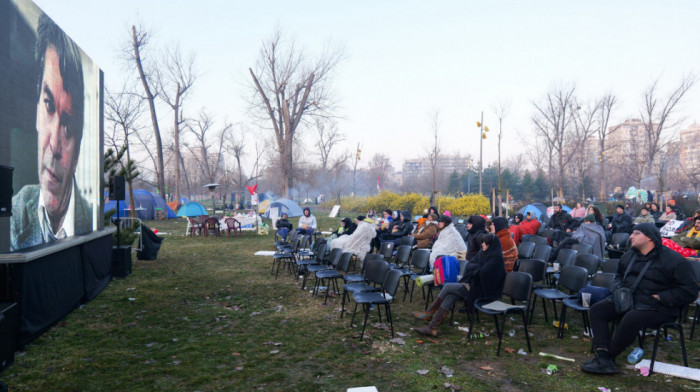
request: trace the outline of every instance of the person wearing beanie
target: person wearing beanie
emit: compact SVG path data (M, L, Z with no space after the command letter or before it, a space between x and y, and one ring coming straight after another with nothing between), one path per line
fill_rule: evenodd
M647 328L657 328L660 324L673 321L679 316L682 308L697 299L699 290L697 280L690 264L681 255L662 245L662 239L659 231L653 223L643 223L635 226L630 236L630 248L621 258L615 278L623 287L631 287L644 268L647 268L633 294L634 300L634 308L623 314L617 314L613 301L599 301L590 308L590 321L593 333L593 343L596 353L595 358L586 362L582 367L583 371L596 374L613 374L617 372L615 358L637 339L639 332ZM619 324L614 334L610 333L609 322L619 320Z
M514 242L508 229L509 227L507 219L503 217L495 217L493 220L493 224L494 230L500 241L503 254L506 272L511 272L518 258L518 252L517 247Z
M602 260L606 241L605 231L600 225L596 224L595 214L589 214L584 217L583 222L570 237L563 240L558 245L553 251L549 261L555 261L561 249L569 249L575 244L579 243L591 245L592 253L597 256Z
M640 215L638 216L634 219L634 224L647 223L654 223L655 221L654 219L649 212L648 208L645 206L641 208Z
M427 218L424 224L415 231L412 235L415 240L417 248L429 248L433 242L438 232L438 216L433 213L428 214Z
M351 218L347 217L346 217L341 220L341 225L337 232L337 236L339 237L345 235L350 235L354 232L356 228L356 224L352 222Z
M438 256L449 255L454 256L463 261L467 250L467 247L461 236L452 223L452 219L450 217L443 215L438 219L438 236L432 247L429 261L431 271Z
M625 213L623 205L616 205L616 214L613 215L612 220L610 226L612 233L630 233L634 225L633 223L633 219L630 215Z

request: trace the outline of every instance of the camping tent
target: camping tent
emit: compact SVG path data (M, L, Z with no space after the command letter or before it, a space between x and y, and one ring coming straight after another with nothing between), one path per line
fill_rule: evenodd
M271 215L281 216L284 213L288 215L288 217L295 217L303 215L303 211L298 204L291 200L287 199L280 199L271 203L265 214L265 218L270 218Z
M534 217L542 221L541 216L547 212L547 208L543 203L535 202L537 203L532 203L525 206L518 210L518 213L525 215L530 212L532 217Z
M133 190L134 196L134 200L136 207L136 217L142 220L151 220L155 219L155 214L156 208L160 208L166 212L166 218L176 218L176 214L168 206L163 198L158 194L141 189ZM126 200L120 200L120 207L119 216L122 217L129 216L129 202ZM112 200L105 204L105 211L112 209L116 209L116 201Z
M262 201L261 201L258 206L258 213L263 214L266 212L269 207L271 203L271 199L266 199Z

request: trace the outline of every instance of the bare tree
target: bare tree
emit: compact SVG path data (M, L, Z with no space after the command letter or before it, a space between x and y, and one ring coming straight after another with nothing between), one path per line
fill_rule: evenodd
M232 124L226 124L212 137L212 129L214 122L211 116L202 109L199 114L198 119L194 120L188 128L191 134L195 136L197 142L195 148L186 145L198 164L203 177L207 182L211 183L216 181L218 172L223 160L223 154L225 142L229 137L229 134L232 128ZM194 150L197 149L199 153Z
M439 156L441 151L440 150L438 134L440 125L439 120L439 111L435 110L430 116L430 126L433 142L432 146L428 153L428 160L430 165L432 177L432 181L431 202L435 200L435 196L437 192L436 186L437 172L437 165Z
M369 163L370 168L369 172L370 176L367 183L371 184L375 178L377 183L386 188L389 182L388 181L390 174L394 171L388 156L382 153L378 153L373 155ZM371 185L369 187L371 190Z
M326 121L322 118L317 117L315 120L316 130L318 135L318 139L316 143L317 152L321 158L321 167L322 173L326 173L328 169L329 160L333 147L337 145L340 142L344 140L344 136L338 129L335 123L331 121Z
M585 200L585 191L583 184L586 172L593 162L590 156L590 152L594 150L589 142L593 136L597 134L599 130L598 125L598 117L601 106L601 101L595 101L582 107L577 104L577 109L573 112L574 116L574 125L571 137L570 147L566 151L572 153L572 161L574 168L574 173L573 178L577 186L581 192L581 200Z
M173 110L173 132L175 163L175 199L179 201L181 194L181 182L180 165L181 161L180 138L180 127L184 123L182 106L183 102L194 83L197 76L194 70L194 54L190 55L184 59L178 45L174 45L165 53L162 67L163 71L159 75L158 89L160 98Z
M503 134L503 123L508 114L510 110L510 103L506 101L501 101L493 109L498 121L499 130L498 137L498 187L497 192L498 202L497 204L498 216L502 216L501 187L501 142Z
M121 144L126 153L126 163L121 163L122 169L122 174L129 185L129 197L130 205L134 207L133 185L133 181L139 174L135 167L135 163L131 157L131 152L129 142L129 136L137 131L140 118L144 111L143 100L134 95L129 92L126 84L124 84L120 92L115 93L106 88L105 105L105 119L112 124L114 131L119 130L122 134ZM113 146L117 152L120 150L116 140L112 138ZM135 217L135 209L131 208L131 217Z
M666 145L671 140L664 135L665 130L674 128L680 124L681 120L672 119L671 115L676 107L683 97L695 83L697 79L694 75L690 74L683 78L678 86L663 101L659 101L658 93L656 90L659 79L657 79L643 92L644 102L644 106L641 112L642 120L644 127L645 140L647 144L647 151L645 159L647 174L652 174L652 169L657 155Z
M146 101L148 102L156 145L156 155L155 164L156 177L159 191L161 195L165 195L164 165L162 140L156 112L155 100L157 95L157 88L154 88L153 84L157 84L157 79L153 67L144 66L144 61L142 58L142 52L147 49L151 38L151 34L140 26L138 28L133 24L131 30L132 33L130 58L138 71L143 87Z
M283 185L283 194L288 195L293 185L293 147L298 128L304 118L310 116L328 116L335 106L329 81L331 74L342 57L342 50L326 51L313 63L304 51L296 48L293 41L285 42L279 30L268 41L263 42L256 71L249 67L253 83L253 95L251 102L255 114L271 123L277 146Z
M700 157L697 156L697 154L689 154L685 161L682 161L680 166L684 177L688 184L692 186L697 197L700 186Z
M552 170L553 152L552 146L544 141L543 137L536 133L534 139L531 135L521 134L520 137L520 141L524 148L525 154L534 168L535 173L544 172L544 164L548 162L548 166L550 171ZM543 156L548 158L546 161L542 159Z
M599 175L600 179L600 200L606 200L606 174L605 170L607 157L606 156L607 150L606 143L607 137L611 136L616 131L620 129L621 125L609 128L609 121L618 99L611 93L607 93L600 101L600 108L601 120L599 124L598 130L599 154L598 159L600 163L600 171Z
M512 155L506 158L503 166L510 171L515 174L519 175L526 170L527 160L528 158L526 153L517 153L519 154Z
M557 158L558 174L553 178L558 188L558 196L563 199L563 189L566 167L570 162L573 155L573 149L567 149L571 138L571 131L575 120L572 112L576 110L574 93L575 87L568 88L557 88L547 93L544 104L533 103L535 110L535 114L532 119L533 123L538 134L543 137L551 153Z

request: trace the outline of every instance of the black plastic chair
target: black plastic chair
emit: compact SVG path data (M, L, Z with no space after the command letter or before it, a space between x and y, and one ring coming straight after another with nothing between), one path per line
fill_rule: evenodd
M610 259L619 258L628 250L630 243L630 237L628 233L614 233L612 235L610 243L607 247L608 252L608 256Z
M332 249L327 259L324 259L325 263L319 264L314 264L307 266L308 273L314 273L315 279L313 289L313 295L317 295L319 290L321 286L321 279L318 274L319 272L326 271L331 271L336 269L342 256L343 250L339 248L335 248L337 249ZM327 290L330 290L330 287L327 287Z
M589 244L582 243L578 243L573 245L570 248L575 250L580 254L584 253L588 254L592 253L592 246Z
M533 242L521 242L519 246L518 247L518 259L531 259L534 253L536 244Z
M655 338L653 350L649 368L649 376L653 373L657 352L659 341L661 334L662 329L663 331L665 341L667 336L667 331L669 328L676 329L679 333L679 340L682 352L684 366L688 367L687 355L683 329L681 324L677 322L669 322L660 325L655 328L657 330Z
M695 326L697 323L700 316L700 300L696 300L698 301L694 301L695 307L695 312L693 318L693 322L691 328L691 332L690 339L692 340L693 338ZM700 282L700 261L690 261L692 267L696 277L696 281ZM687 316L687 309L685 313Z
M532 276L533 284L533 288L541 288L536 285L540 282L541 285L545 283L546 279L546 272L547 264L544 260L536 259L529 259L525 260L520 260L520 267L518 271L527 273Z
M530 242L534 242L537 245L548 245L548 239L542 236L538 235L533 238L532 238Z
M608 259L603 261L601 268L601 269L603 273L611 273L615 274L617 271L618 266L620 261L620 259Z
M521 243L524 242L534 242L533 239L537 235L529 234L525 234L521 236Z
M558 331L558 338L564 338L564 326L566 322L566 312L567 308L580 312L581 312L583 325L585 334L591 337L591 328L588 311L591 307L584 307L580 298L577 297L573 298L569 298L562 300L562 306L559 326ZM614 283L615 274L603 273L593 275L591 282L591 286L607 288L607 289L612 291Z
M378 253L383 256L386 261L391 262L395 245L393 242L382 242L380 248L380 252Z
M537 259L547 261L550 259L551 254L552 250L551 246L550 246L546 244L537 244L535 248L535 250L531 258L533 259ZM544 237L540 237L538 238L542 238Z
M599 257L593 254L589 253L578 253L575 258L574 265L584 267L587 271L589 278L596 274L597 274L600 265L600 261Z
M416 279L420 276L428 274L429 270L429 266L430 250L426 249L418 249L413 252L411 260L411 264L414 271L410 277L412 281L411 285L410 296L409 302L412 303L412 298L416 283ZM425 293L421 287L422 294L425 299Z
M343 278L343 275L346 274L349 269L353 254L352 252L343 252L341 255L336 267L337 269L320 271L316 273L316 278L320 280L319 286L323 285L324 281L328 280L324 301L324 306L326 303L332 285L335 288L334 292L338 295L340 295L338 280Z
M301 242L301 238L297 238L293 243L291 248L287 251L276 252L273 256L272 271L270 272L275 274L275 279L277 279L279 272L280 268L283 264L287 269L288 267L290 273L292 272L291 265L297 258L296 253L299 247Z
M532 286L533 282L530 274L523 272L511 272L506 275L503 292L504 296L510 297L510 304L498 300L488 299L479 299L475 301L475 309L483 313L493 315L497 333L499 340L497 351L497 356L500 356L500 352L505 326L505 322L509 314L514 313L521 313L523 321L524 332L527 342L529 352L532 352L527 325L527 315L529 311ZM469 332L473 330L473 316L470 320ZM503 316L499 327L498 315ZM526 305L515 305L516 302L524 302Z
M586 284L587 278L587 270L581 267L570 265L562 268L561 275L556 287L551 289L543 288L534 290L534 295L541 298L546 323L548 318L545 300L551 300L554 310L554 316L556 321L557 316L556 302L572 297L572 294L578 292ZM535 303L532 304L530 315L530 321L534 313ZM561 290L566 289L568 293Z
M306 281L309 272L308 267L312 265L319 265L324 263L324 259L326 255L329 245L325 242L318 245L314 247L314 254L313 258L307 259L297 259L296 262L297 271L296 274L301 274L303 278L301 289L305 290Z
M353 324L358 304L362 304L364 313L364 320L360 340L362 340L368 319L369 314L372 305L384 305L386 311L386 315L391 327L391 336L394 337L393 320L390 306L397 291L401 276L401 272L397 270L388 270L384 281L382 285L381 291L367 292L359 292L353 293L353 298L356 304L351 322ZM381 309L377 306L379 314L379 321L381 324Z
M392 265L392 268L402 268L406 266L409 262L411 254L412 248L410 245L400 245L397 249L396 253L394 257L394 265Z
M349 284L345 284L343 288L343 294L341 302L341 318L343 318L346 299L350 299L350 293L368 292L377 291L380 289L379 285L383 284L384 280L389 269L389 264L384 260L376 260L372 259L366 261L364 268L364 279L360 282Z
M566 266L573 265L575 259L578 252L572 249L560 249L560 250L554 263L559 263L560 270ZM555 281L559 279L559 272L554 272L553 267L548 267L547 270L548 275L550 275L554 278L551 280Z

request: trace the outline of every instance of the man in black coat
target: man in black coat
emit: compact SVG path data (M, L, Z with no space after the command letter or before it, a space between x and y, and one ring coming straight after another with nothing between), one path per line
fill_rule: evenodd
M612 233L630 233L634 225L632 217L624 211L624 206L620 205L617 205L616 210L616 214L612 216L612 221L610 225Z
M652 223L636 224L630 237L631 247L621 258L616 275L617 287L631 287L646 265L650 263L633 294L634 300L634 308L623 314L618 314L610 297L593 305L590 310L591 325L594 337L593 342L597 356L583 365L582 370L590 373L603 374L616 374L615 358L634 342L641 330L648 327L656 327L663 323L672 321L678 317L682 308L696 299L699 291L696 277L690 263L679 254L664 246L658 228ZM614 335L610 335L609 322L619 320L619 325Z
M554 230L553 234L552 239L558 242L566 238L567 237L566 233L574 219L567 212L563 210L561 204L556 204L554 207L554 212L547 224L546 227Z
M465 242L467 243L467 249L466 260L470 261L474 258L481 248L477 241L478 236L483 233L487 233L485 226L485 219L478 215L473 215L468 218L467 223L467 227L468 235Z

